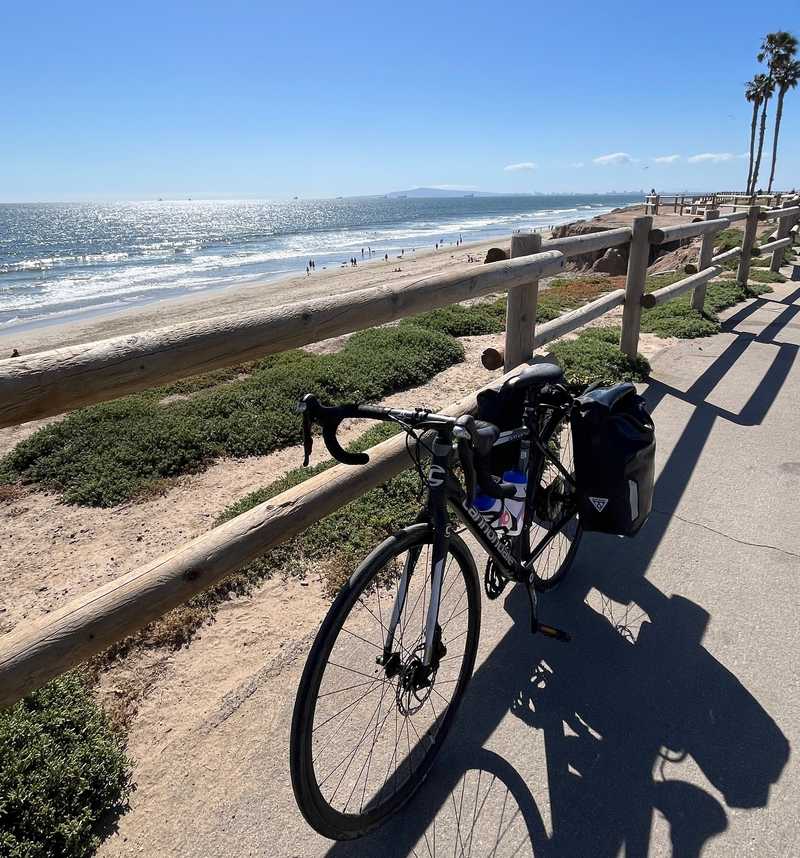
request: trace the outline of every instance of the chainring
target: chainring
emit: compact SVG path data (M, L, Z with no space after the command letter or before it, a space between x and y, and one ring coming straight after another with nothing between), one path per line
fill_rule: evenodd
M484 575L484 587L487 597L491 600L495 600L502 594L509 582L508 578L500 573L495 564L492 558L488 558Z

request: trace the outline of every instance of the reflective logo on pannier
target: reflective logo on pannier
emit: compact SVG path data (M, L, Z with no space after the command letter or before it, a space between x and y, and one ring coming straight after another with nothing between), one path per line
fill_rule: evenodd
M608 498L592 497L590 495L589 500L598 512L602 512L608 504Z

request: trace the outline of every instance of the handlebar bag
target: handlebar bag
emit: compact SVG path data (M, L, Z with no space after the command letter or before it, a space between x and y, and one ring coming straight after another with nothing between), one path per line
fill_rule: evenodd
M499 390L488 389L478 393L478 419L494 424L502 432L519 428L522 426L526 393L525 389L517 390L503 386ZM492 474L500 478L505 471L517 469L520 452L520 441L514 441L494 446L488 458L488 466Z
M578 398L571 415L576 480L579 496L579 512L581 522L585 530L628 536L634 535L645 522L652 508L655 455L655 431L652 419L633 384L621 383L608 388L598 388Z

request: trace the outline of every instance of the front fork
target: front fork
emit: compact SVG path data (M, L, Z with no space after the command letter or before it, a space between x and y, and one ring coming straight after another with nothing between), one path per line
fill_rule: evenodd
M431 589L424 627L424 650L422 664L428 674L437 667L442 654L441 633L438 622L442 586L450 537L450 523L447 511L446 488L448 469L448 460L452 450L450 442L438 437L432 443L432 462L427 477L428 495L428 515L433 535L430 577ZM406 602L410 581L421 551L421 545L409 550L399 584L385 640L383 657L378 661L391 669L399 665L389 665L392 659L397 660L393 653L396 630Z

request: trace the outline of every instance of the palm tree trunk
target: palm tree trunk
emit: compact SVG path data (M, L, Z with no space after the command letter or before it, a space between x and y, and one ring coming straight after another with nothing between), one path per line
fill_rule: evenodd
M762 108L759 133L759 143L751 182L751 186L748 190L748 194L752 194L756 191L765 135L766 129L766 119L768 99L764 99Z
M756 131L757 119L759 105L759 101L753 101L753 111L751 123L751 129L749 155L748 174L746 187L747 193L750 193L750 186L754 164L754 155Z
M768 193L771 193L775 173L779 133L782 116L783 101L786 91L785 87L780 87L778 97L774 130L774 134L772 154L772 161L768 189Z

